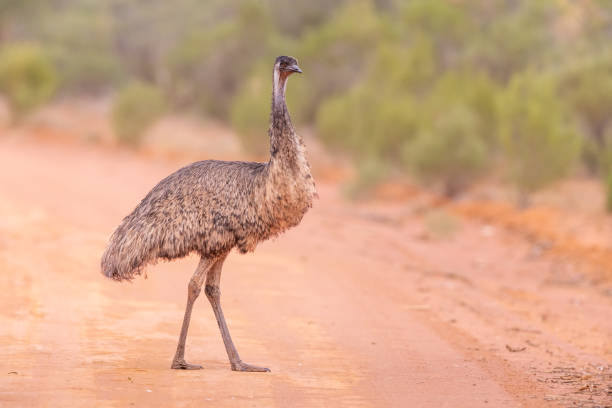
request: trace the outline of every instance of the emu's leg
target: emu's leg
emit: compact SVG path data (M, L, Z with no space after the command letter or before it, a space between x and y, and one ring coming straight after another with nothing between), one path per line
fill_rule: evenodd
M173 369L202 369L202 366L188 363L184 360L185 345L193 304L197 298L201 290L202 285L207 272L211 267L215 265L216 259L209 259L201 258L197 268L188 285L188 295L186 308L177 348L171 367Z
M231 338L223 313L220 302L220 278L222 267L225 257L223 257L214 264L207 274L205 289L205 293L211 304L218 324L220 329L223 340L228 356L233 371L267 372L271 371L267 368L250 365L242 362Z

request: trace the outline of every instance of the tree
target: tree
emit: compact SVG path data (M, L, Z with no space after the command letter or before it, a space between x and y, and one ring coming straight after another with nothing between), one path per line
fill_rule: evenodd
M531 73L525 73L514 77L500 100L500 127L499 134L501 145L509 165L509 175L518 188L521 199L520 204L527 204L527 199L529 194L567 174L575 161L580 148L580 139L564 105L557 94L554 81L550 77L538 76Z
M232 105L230 115L230 120L240 139L243 147L246 151L252 154L263 156L269 151L269 145L267 133L270 111L270 100L264 97L266 95L271 95L272 89L270 70L270 64L267 62L256 67L234 99ZM292 87L289 87L289 93Z
M391 35L391 24L377 10L371 1L363 0L356 2L349 2L335 11L333 18L305 34L296 50L305 73L303 80L295 82L293 97L288 101L294 112L295 122L314 122L318 108L324 100L338 94L347 92L359 81L367 70L369 61L375 54L381 40Z
M113 24L107 2L95 2L91 5L88 1L78 1L70 7L65 7L54 10L52 18L42 18L35 28L38 36L43 39L45 48L58 70L62 91L85 93L95 93L107 90L113 86L117 85L122 70L117 57L114 53L113 42Z
M568 101L572 109L577 115L585 130L584 134L588 136L583 145L583 158L587 167L592 173L597 173L602 167L602 152L606 149L609 142L605 136L608 129L612 124L612 64L612 58L606 57L588 61L564 75L562 79L562 94Z
M56 89L57 83L57 72L48 57L38 45L23 43L7 46L0 51L0 89L7 97L14 115L14 119L18 120L26 114L49 100Z
M539 0L537 1L511 1L498 3L496 7L492 7L484 2L480 4L491 7L493 15L483 21L478 35L465 47L464 54L468 66L476 66L486 69L491 76L504 84L516 73L521 72L539 62L545 61L556 49L556 43L552 28L556 18L555 13L559 11L559 4L554 0Z
M163 95L156 87L145 83L136 82L128 85L122 89L115 99L112 112L112 122L115 133L117 137L121 142L134 147L140 143L144 134L165 111L165 103Z
M477 115L466 106L455 105L439 113L435 118L431 127L423 129L412 143L405 145L404 160L415 172L420 178L429 183L436 182L442 182L444 194L448 197L454 197L466 188L486 168L488 148L479 133L479 121Z
M278 48L278 39L267 8L259 2L253 1L241 2L235 18L213 24L211 27L193 31L184 36L171 51L168 58L170 70L170 85L172 101L179 106L189 105L198 107L204 113L226 120L229 116L233 99L243 86L248 77L248 73L252 71L260 60L267 61L270 74L267 78L271 80L271 63L277 55L272 51Z

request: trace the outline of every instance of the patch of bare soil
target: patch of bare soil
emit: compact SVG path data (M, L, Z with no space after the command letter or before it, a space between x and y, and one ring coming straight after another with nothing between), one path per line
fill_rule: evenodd
M187 360L204 365L204 371L169 370L183 314L188 280L198 261L194 258L155 266L148 269L148 277L127 285L109 281L99 273L99 259L111 231L157 181L187 162L180 158L162 158L71 142L60 143L19 137L0 137L0 360L0 406L124 406L373 407L602 407L612 405L612 341L611 296L605 279L596 279L573 258L537 245L532 239L490 219L434 213L418 204L350 204L342 199L334 182L318 182L320 198L299 227L273 241L262 244L253 255L230 254L222 278L222 302L236 344L245 362L271 367L272 373L237 373L230 370L215 320L205 297L197 301L187 342Z

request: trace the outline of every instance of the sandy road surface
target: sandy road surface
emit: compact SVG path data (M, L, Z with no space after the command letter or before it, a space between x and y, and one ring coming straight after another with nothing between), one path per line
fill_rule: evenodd
M183 164L88 146L0 138L0 407L49 406L102 406L389 407L483 407L612 406L610 363L612 359L612 300L609 282L594 282L577 270L567 268L562 259L544 257L530 244L497 228L464 220L461 230L450 239L431 239L424 232L422 212L407 205L349 205L341 200L332 184L319 183L320 199L299 228L260 246L254 255L230 255L222 276L222 299L229 326L244 361L271 367L272 373L237 373L230 371L216 323L205 296L197 301L187 344L187 361L205 365L202 371L169 370L184 309L187 282L198 260L193 258L148 268L148 277L127 285L108 281L99 274L99 259L108 237L120 220L157 181Z

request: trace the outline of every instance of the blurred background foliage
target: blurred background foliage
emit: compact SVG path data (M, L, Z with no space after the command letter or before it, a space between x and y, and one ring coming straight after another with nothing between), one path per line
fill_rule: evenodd
M149 84L138 82L128 84L120 90L116 96L112 112L112 126L119 141L125 144L133 147L137 147L143 135L165 111L166 105L163 93L157 88Z
M57 82L57 72L50 59L42 48L34 44L22 43L0 48L0 88L13 108L14 120L18 120L25 114L44 103L51 97L55 90Z
M291 0L200 1L196 0L0 0L0 89L18 118L57 95L110 95L114 97L113 124L120 139L136 145L143 132L167 109L215 118L233 126L247 150L262 156L268 148L266 132L271 94L271 63L278 54L296 55L305 73L287 89L294 122L313 129L316 136L331 149L354 159L361 187L368 188L390 174L406 174L454 198L483 177L494 174L514 183L525 204L529 194L571 173L580 171L601 179L612 198L612 4L609 0L509 0L494 2L483 0Z

